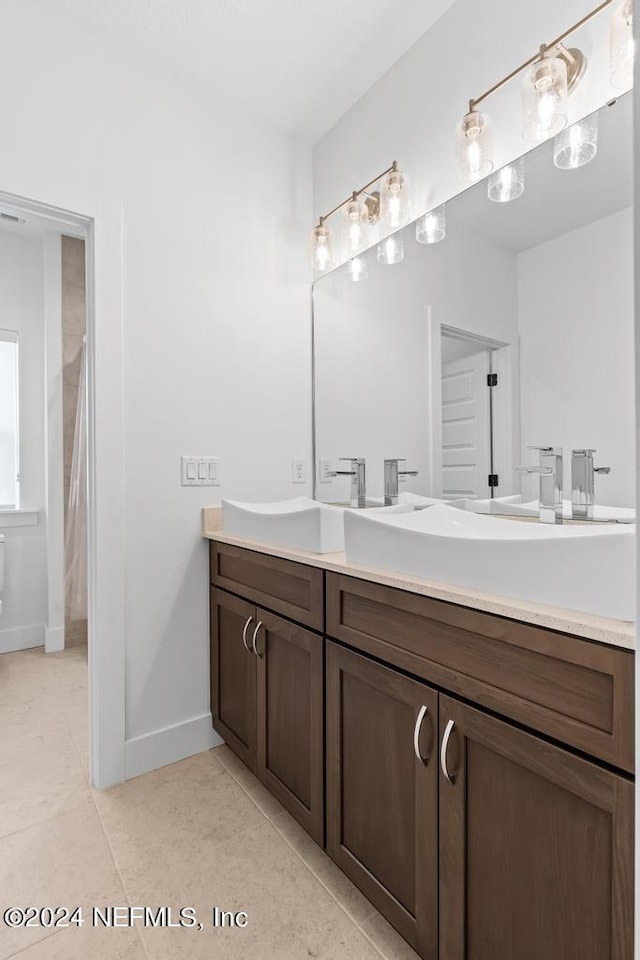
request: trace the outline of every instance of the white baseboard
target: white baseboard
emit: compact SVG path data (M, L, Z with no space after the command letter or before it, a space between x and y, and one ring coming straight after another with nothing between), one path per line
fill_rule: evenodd
M45 652L48 653L63 651L65 648L65 631L63 626L52 628L45 628Z
M129 779L220 745L223 741L213 729L211 713L208 713L176 725L158 730L145 735L127 740L125 744L125 778Z
M0 629L0 654L44 646L45 640L45 629L43 624L37 624L28 626L11 628L4 630Z

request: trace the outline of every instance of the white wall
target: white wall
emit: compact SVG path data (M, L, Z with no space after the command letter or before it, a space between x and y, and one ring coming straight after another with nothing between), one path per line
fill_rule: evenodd
M36 238L20 237L19 226L10 230L0 230L0 327L19 332L19 388L21 508L40 511L39 522L34 526L13 526L14 518L0 516L0 532L6 536L5 555L6 564L3 596L3 611L0 617L0 652L44 644L47 604L46 527L44 520L46 477L44 418L45 410L44 385L45 340L42 243Z
M129 774L210 744L208 673L208 585L206 544L200 538L200 508L225 496L269 499L305 491L291 485L291 456L310 457L310 324L306 234L310 217L310 151L263 127L259 118L241 116L117 45L86 32L31 0L2 0L0 26L8 44L0 65L2 87L13 90L4 107L3 124L14 132L0 155L0 189L93 216L95 211L121 211L123 250L123 424L101 409L97 416L115 448L120 429L124 429L125 556L112 547L102 569L126 582L126 738L133 743ZM220 488L180 488L180 454L221 456L223 484ZM117 355L117 316L101 311L96 344L110 342L96 356L98 400L122 372L108 362ZM121 508L118 472L99 459L96 476L103 486L104 513L97 539L100 552L113 525L106 519ZM39 70L24 71L25 50ZM112 616L105 595L100 616Z
M469 99L477 96L535 52L539 44L552 39L585 14L585 0L542 0L530 5L510 0L458 0L313 148L315 216L326 211L397 159L411 179L414 217L457 194L465 186L458 182L455 168L454 127L466 111ZM610 87L608 66L610 10L605 11L571 38L588 58L588 72L570 101L571 120L578 119L609 100L616 92ZM521 78L517 78L487 101L484 107L493 119L495 166L506 164L531 146L521 138Z
M611 475L596 478L596 499L601 504L627 506L635 504L634 383L632 360L633 350L633 210L629 208L519 254L518 260L522 451L523 462L532 462L526 444L561 444L565 451L565 496L571 497L571 448L591 447L597 450L596 465L611 466ZM523 489L535 496L537 480L528 477Z
M372 252L367 255L368 279L354 283L344 267L316 282L314 292L316 383L316 440L318 457L363 456L367 459L367 490L372 497L383 495L383 460L390 457L406 457L409 469L418 469L418 478L408 478L405 489L428 495L441 495L441 481L438 475L439 490L431 487L429 413L432 388L429 318L439 327L445 325L509 344L517 344L517 274L515 253L468 229L453 231L441 244L425 245L415 243L413 226L404 230L404 261L394 265L379 265ZM317 496L328 501L349 498L349 478L338 478L318 485ZM438 368L436 390L440 391L440 373Z

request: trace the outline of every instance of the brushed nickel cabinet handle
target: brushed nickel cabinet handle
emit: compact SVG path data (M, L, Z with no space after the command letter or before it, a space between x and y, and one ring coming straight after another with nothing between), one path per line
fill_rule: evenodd
M248 644L247 637L247 632L250 624L253 620L253 616L249 616L244 626L242 634L242 638L244 646L248 653L252 652Z
M253 633L252 640L252 645L254 654L258 657L261 658L262 655L259 652L256 645L257 635L259 631L262 626L262 621L259 621Z
M450 737L455 725L454 720L448 720L442 740L440 755L440 761L442 772L450 784L455 784L455 776L449 774L447 766L447 750Z
M413 740L414 750L417 759L426 766L428 763L428 758L423 758L420 751L419 741L422 724L424 719L428 712L427 706L423 705L419 711L414 730Z

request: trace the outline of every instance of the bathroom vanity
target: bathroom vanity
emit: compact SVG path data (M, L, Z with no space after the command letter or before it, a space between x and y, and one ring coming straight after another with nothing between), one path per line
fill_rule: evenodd
M423 958L514 960L631 960L633 953L633 645L631 625L444 587L347 563L343 554L316 555L242 540L214 529L205 516L205 534L210 542L211 647L211 702L214 726L226 742Z

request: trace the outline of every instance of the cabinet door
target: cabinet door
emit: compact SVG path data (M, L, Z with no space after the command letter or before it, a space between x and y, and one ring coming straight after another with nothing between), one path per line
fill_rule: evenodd
M256 650L258 657L258 679L257 694L258 738L257 759L258 777L319 844L323 842L324 804L323 753L323 637L259 608L256 615L260 628L256 634Z
M228 745L252 771L256 773L256 658L251 648L252 632L256 628L254 605L213 587L210 594L211 694L211 706L214 729L221 735Z
M327 642L327 849L332 858L424 959L431 960L437 956L438 810L437 718L438 698L434 690L360 655Z
M440 696L441 763L440 792L440 957L452 960L632 960L633 790L629 781L450 698Z

